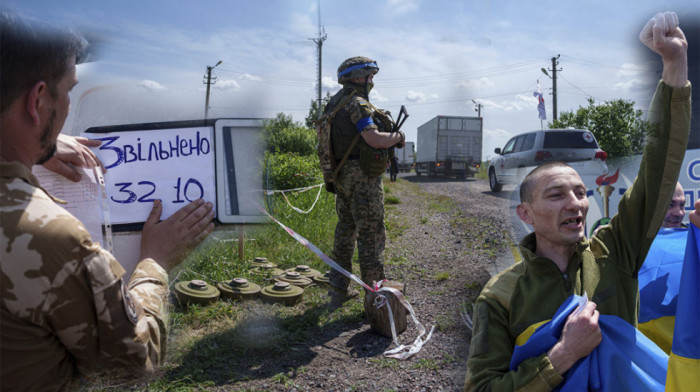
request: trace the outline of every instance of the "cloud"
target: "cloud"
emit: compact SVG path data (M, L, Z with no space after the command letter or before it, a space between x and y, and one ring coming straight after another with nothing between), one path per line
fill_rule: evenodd
M248 73L244 73L238 77L240 78L238 79L242 80L257 81L261 81L262 79L261 77L257 76Z
M334 78L330 77L322 77L321 83L323 88L330 90L334 90L339 88L340 86Z
M370 100L373 102L386 102L390 100L388 98L384 96L375 89L373 89L370 93Z
M613 85L614 88L628 91L633 90L645 89L655 83L651 83L646 79L631 79L626 81L617 83Z
M642 75L648 75L650 71L638 65L630 63L624 63L621 67L622 69L617 72L617 76L626 77L638 77Z
M414 11L419 8L420 0L387 0L386 8L396 13L406 13Z
M431 94L426 96L426 94L420 92L412 91L414 90L409 90L406 95L405 99L410 102L424 102L428 100L434 100L438 98L438 94Z
M464 80L457 82L457 86L468 90L486 88L496 86L488 77L480 77L482 78L471 80Z
M162 85L155 81L149 80L143 80L136 85L145 89L156 92L166 91L167 89L166 87Z
M233 80L217 80L216 84L215 84L211 87L221 90L228 90L237 91L241 89L241 87L237 81Z

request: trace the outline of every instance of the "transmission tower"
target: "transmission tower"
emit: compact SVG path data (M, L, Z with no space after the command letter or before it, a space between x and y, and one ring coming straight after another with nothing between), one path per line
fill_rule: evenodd
M320 118L322 114L321 106L322 102L322 85L321 81L322 77L322 48L323 42L327 39L327 35L324 28L321 24L321 19L320 0L318 2L318 36L314 38L308 38L315 42L317 46L317 51L318 55L317 64L318 71L317 76L317 83L318 89L317 96L318 104L317 117Z

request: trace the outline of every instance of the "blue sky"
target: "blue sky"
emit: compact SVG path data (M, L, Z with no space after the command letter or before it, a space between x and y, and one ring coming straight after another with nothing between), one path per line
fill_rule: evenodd
M545 97L548 120L552 115L551 80L539 70L551 67L551 58L559 54L558 112L578 109L590 95L599 102L620 98L636 101L639 109L645 109L658 76L636 35L654 13L669 10L679 12L681 24L688 19L698 21L700 10L689 0L659 2L642 0L565 2L381 0L332 1L321 0L321 22L328 37L323 46L323 89L332 93L339 88L335 74L338 65L347 57L362 55L374 58L380 66L371 100L375 105L396 112L404 104L411 116L403 126L409 140L416 140L416 128L437 115L476 115L472 99L483 105L484 131L483 159L487 158L513 134L540 128L534 96L538 78ZM88 126L204 118L205 87L202 81L207 66L223 61L214 71L217 81L211 92L209 117L273 117L281 111L302 122L316 93L316 45L309 39L318 35L318 0L204 1L76 1L4 0L4 6L32 18L70 25L101 38L99 61L78 67L81 82L72 95L73 109L65 132L76 133Z

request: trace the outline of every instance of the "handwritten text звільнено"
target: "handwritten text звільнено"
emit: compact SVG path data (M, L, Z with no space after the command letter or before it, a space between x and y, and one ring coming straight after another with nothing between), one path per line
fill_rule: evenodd
M205 137L200 137L200 132L196 132L196 137L191 139L185 138L181 138L180 135L175 135L172 140L153 142L142 144L139 137L136 144L118 144L119 136L112 136L96 139L104 142L98 149L102 151L110 151L114 152L114 159L103 162L106 169L110 169L122 164L127 164L131 162L146 161L156 161L189 156L192 155L208 155L211 151L211 146L209 140Z

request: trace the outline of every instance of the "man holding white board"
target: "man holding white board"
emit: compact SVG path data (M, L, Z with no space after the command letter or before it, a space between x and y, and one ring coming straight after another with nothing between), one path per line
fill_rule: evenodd
M70 101L68 93L77 82L75 65L85 47L85 41L80 37L27 22L0 10L0 96L0 230L0 353L2 390L68 390L76 370L152 370L162 359L167 330L168 271L177 264L214 229L212 203L198 199L186 205L166 220L161 222L162 203L157 199L143 228L140 261L128 284L122 281L124 270L116 259L92 240L80 221L58 205L58 201L42 189L30 169L34 164L46 162L56 152L56 142L69 110Z

